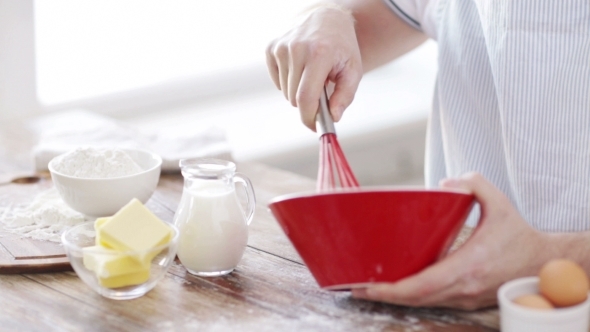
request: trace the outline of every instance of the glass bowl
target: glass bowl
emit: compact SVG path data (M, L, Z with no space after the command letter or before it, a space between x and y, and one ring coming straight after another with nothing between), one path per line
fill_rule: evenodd
M143 251L136 251L118 252L100 248L95 246L96 233L94 227L94 222L87 222L71 228L62 234L62 242L67 255L74 270L83 282L104 297L116 300L124 300L138 298L150 291L165 274L175 258L178 246L179 232L175 225L166 223L173 231L171 239L167 244Z

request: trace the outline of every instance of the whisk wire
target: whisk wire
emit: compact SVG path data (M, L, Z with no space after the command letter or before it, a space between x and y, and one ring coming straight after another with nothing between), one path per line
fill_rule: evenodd
M336 138L335 134L329 133L321 136L320 141L321 141L317 189L319 191L326 191L331 190L339 186L344 188L357 187L359 186L358 182L352 171Z
M320 153L317 186L317 190L321 192L335 189L338 185L345 188L350 187L358 187L359 185L351 169L337 140L333 121L330 113L327 92L325 86L320 97L320 105L318 113L316 117L316 126L317 130L320 135Z
M338 175L340 179L342 187L358 187L359 184L353 173L351 168L347 161L341 148L338 142L334 137L332 143L334 147L333 151L334 151L336 155L336 159L335 163L338 169Z

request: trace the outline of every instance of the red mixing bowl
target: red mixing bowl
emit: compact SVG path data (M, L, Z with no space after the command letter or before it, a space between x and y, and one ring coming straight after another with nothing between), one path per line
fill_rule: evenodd
M365 188L339 192L284 195L273 199L269 205L271 211L320 286L325 289L344 290L377 282L393 282L418 272L434 262L449 249L469 214L475 201L473 195L464 192L420 189Z

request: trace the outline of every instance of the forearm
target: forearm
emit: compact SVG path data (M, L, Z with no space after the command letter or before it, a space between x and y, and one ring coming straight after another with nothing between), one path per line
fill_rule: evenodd
M576 262L582 266L588 275L590 275L590 234L589 230L584 232L558 233L544 233L545 242L547 243L546 248L540 248L539 252L545 250L547 256L544 260L548 260L554 258L567 258Z
M407 24L387 7L383 0L335 0L334 2L340 6L349 10L354 17L356 34L361 53L363 69L366 72L385 64L399 57L412 50L424 42L428 38L425 34L411 27Z

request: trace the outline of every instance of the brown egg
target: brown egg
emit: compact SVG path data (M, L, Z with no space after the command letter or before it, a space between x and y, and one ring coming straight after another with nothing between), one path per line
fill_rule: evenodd
M550 261L543 266L539 274L540 281L539 284L539 289L542 295L552 303L555 307L564 307L578 304L586 300L589 288L589 280L584 270L576 263L570 260L564 259L556 259Z
M537 294L528 294L526 295L522 295L514 299L513 302L520 305L531 308L543 310L550 310L555 307L546 299L542 296Z

